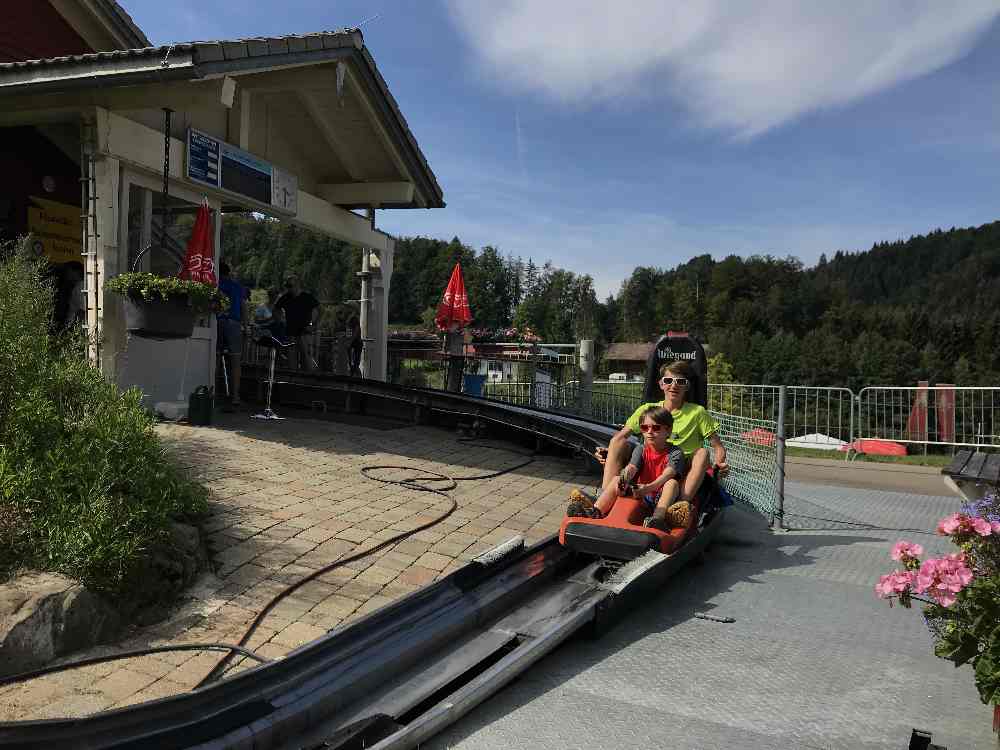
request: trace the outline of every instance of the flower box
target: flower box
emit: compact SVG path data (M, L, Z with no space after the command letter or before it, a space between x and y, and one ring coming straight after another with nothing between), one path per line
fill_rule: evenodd
M213 311L219 312L228 309L229 301L214 285L171 277L159 277L148 273L133 272L121 274L107 281L104 287L109 291L121 294L124 300L126 329L134 335L160 339L185 338L192 336L196 316Z
M124 298L126 330L135 336L165 339L190 337L193 333L196 313L186 296L179 297L157 298L148 300L137 294L131 294Z

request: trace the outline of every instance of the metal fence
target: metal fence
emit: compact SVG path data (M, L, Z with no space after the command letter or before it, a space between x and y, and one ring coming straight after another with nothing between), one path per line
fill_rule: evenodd
M885 439L900 443L943 446L987 448L1000 446L1000 388L943 386L927 387L878 387L862 388L857 397L858 408L857 439Z
M830 451L833 456L840 450L846 456L854 440L855 398L851 389L835 387L787 386L784 421L787 444L791 447ZM778 418L780 385L710 384L708 390L709 408L726 414L775 422ZM757 436L761 440L773 440L773 431L764 431Z
M849 388L787 386L785 423L788 447L820 449L852 455L869 447L861 441L881 440L904 444L955 448L964 447L983 449L1000 447L1000 388L943 386L925 387L899 387L877 386L862 388L857 395ZM779 385L709 384L709 408L736 416L772 420L777 419L779 404ZM770 439L763 433L760 439Z
M562 384L538 382L517 382L489 381L484 384L483 396L520 405L531 406L585 417L610 425L622 425L643 401L641 397L627 393L618 393L601 389L599 383L592 389L582 389L578 380Z

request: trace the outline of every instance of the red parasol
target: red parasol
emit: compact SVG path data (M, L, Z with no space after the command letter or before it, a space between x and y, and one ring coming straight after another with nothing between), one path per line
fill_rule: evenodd
M466 327L472 321L472 317L461 271L460 264L456 263L436 314L435 323L440 330L453 331Z
M206 201L199 207L192 233L187 245L185 259L179 275L180 279L186 279L216 286L218 282L215 275L214 266L213 230L209 208Z

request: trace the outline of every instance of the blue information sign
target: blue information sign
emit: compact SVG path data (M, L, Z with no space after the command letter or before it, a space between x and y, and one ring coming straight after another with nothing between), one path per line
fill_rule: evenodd
M216 187L220 187L220 141L190 128L188 142L188 178Z

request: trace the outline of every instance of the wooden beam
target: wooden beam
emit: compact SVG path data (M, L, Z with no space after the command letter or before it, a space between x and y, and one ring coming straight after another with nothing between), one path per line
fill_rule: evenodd
M297 91L298 96L304 107L331 149L343 165L351 179L355 181L362 181L364 174L363 166L355 156L349 145L340 136L322 112L313 92L309 91Z
M332 204L352 206L380 206L384 204L407 204L412 201L414 193L414 185L409 182L374 182L366 183L321 184L317 186L318 195Z

